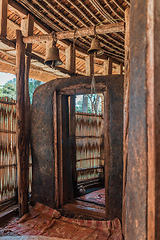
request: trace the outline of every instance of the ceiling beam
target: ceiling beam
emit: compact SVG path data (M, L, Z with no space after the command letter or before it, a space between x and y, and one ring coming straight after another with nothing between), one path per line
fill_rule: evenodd
M56 36L57 40L62 40L72 38L70 39L80 38L78 37L92 36L96 34L103 34L108 33L123 32L124 30L124 24L123 22L119 22L119 23L103 25L98 26L94 27L82 28L75 31L70 31L56 32ZM35 36L23 37L23 42L26 43L30 43L41 42L49 40L49 41L53 39L53 34L51 33L49 34Z

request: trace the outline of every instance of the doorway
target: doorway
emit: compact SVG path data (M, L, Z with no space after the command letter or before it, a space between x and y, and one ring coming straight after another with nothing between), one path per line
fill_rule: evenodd
M77 200L85 202L92 203L105 207L105 195L104 172L104 137L103 133L104 115L104 98L103 94L97 94L91 95L81 95L76 96L75 106L76 110L75 112L76 124L75 130L76 142L76 165L77 185L78 193L76 197Z

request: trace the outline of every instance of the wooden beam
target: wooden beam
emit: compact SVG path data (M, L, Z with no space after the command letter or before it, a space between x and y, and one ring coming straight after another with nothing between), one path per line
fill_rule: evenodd
M8 36L7 35L7 12L8 4L8 0L0 0L0 35L4 37Z
M75 65L76 61L76 54L75 47L73 43L72 43L65 49L66 55L66 69L73 73L75 73L76 69L76 63Z
M18 195L19 215L21 216L28 212L28 195L27 190L28 186L27 181L27 168L28 168L26 160L26 139L25 134L26 136L25 127L25 88L24 90L25 82L24 78L25 68L25 47L22 41L22 35L20 30L17 30L16 33L17 38L16 39L16 76L17 82L16 80L17 96L16 112L17 122L17 137L16 141L17 151L18 173Z
M88 36L94 36L96 31L96 34L112 33L119 32L123 32L124 30L124 24L123 22L119 22L121 23L103 25L94 27L84 28L79 29L75 31L72 31L56 32L57 41L58 40L68 39L72 38L71 39ZM31 37L24 37L23 39L24 43L33 43L50 40L51 40L53 35L51 32L51 34L35 36Z
M89 54L86 58L86 75L88 76L92 76L94 72L94 59L93 55L91 55Z

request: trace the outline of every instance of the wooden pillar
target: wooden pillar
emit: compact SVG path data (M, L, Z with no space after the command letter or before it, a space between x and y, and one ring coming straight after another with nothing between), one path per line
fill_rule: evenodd
M160 40L159 35L160 23L159 19L160 13L160 2L157 0L151 0L147 1L143 0L131 1L131 7L130 12L131 16L130 27L130 85L129 118L128 147L128 153L127 176L126 187L125 240L135 239L160 240L160 209L159 205L160 201L160 118L160 83L159 79L160 73Z
M112 64L113 62L111 58L109 57L107 61L104 61L104 75L112 74Z
M124 110L123 127L123 181L123 211L122 209L123 234L125 234L125 221L126 201L126 186L127 176L126 171L127 171L128 151L128 136L129 116L129 96L130 76L130 8L128 7L125 11L125 66L124 85L124 107L123 112Z
M58 162L58 148L57 150L58 144L58 138L57 134L58 134L57 128L58 124L57 113L57 93L55 90L53 93L53 121L54 137L54 155L55 167L54 171L55 169L55 204L58 209L59 205L59 194L58 173L58 167L59 169Z
M72 72L73 73L77 72L76 71L76 63L75 65L76 57L76 51L73 43L69 43L71 44L66 48L65 52L66 50L66 69Z
M86 58L86 75L88 76L92 76L94 72L94 56L89 54Z
M104 130L105 128L104 135L104 153L105 171L105 208L106 216L108 216L109 212L109 179L110 160L110 145L109 128L109 92L107 87L106 90L104 93L104 110L105 108L104 115Z
M25 122L26 140L26 161L28 165L28 178L27 176L28 184L28 188L29 186L29 153L30 135L30 124L31 126L30 119L30 105L29 86L29 74L30 68L31 56L25 56L25 94ZM28 36L32 36L33 35L34 17L29 14L27 18L21 20L21 27L22 35L26 37ZM32 44L26 44L26 48L27 52L31 53L32 49Z
M123 63L120 63L120 74L123 74Z
M61 206L68 202L70 200L71 200L73 195L72 176L71 166L72 166L71 160L69 157L69 117L68 100L68 96L64 95L58 95L57 98L57 107L58 127L58 153L59 173L59 184L60 204Z
M148 224L147 229L147 240L159 240L160 238L160 202L160 80L159 82L160 70L159 66L160 64L160 40L159 36L160 22L160 2L157 0L149 0L147 7L147 50L147 62L146 66L147 78L147 127L148 135L147 133L148 141L148 207L147 220Z
M8 0L0 0L0 36L6 37L7 35L7 12L8 4Z
M17 139L16 143L17 151L18 173L18 194L19 214L20 216L24 215L28 210L28 194L27 187L28 189L27 182L27 170L26 155L25 157L26 151L26 139L25 134L26 136L25 127L25 93L24 95L25 88L24 90L25 82L24 78L25 68L25 46L22 41L22 35L20 30L17 30L16 33L16 76L17 82L16 80L17 94L16 114L17 118Z
M75 106L75 96L70 96L69 107L69 128L70 146L70 160L72 165L71 166L72 170L72 174L73 190L73 196L76 197L77 193L77 180L76 163L76 135L75 137L76 131L76 123Z

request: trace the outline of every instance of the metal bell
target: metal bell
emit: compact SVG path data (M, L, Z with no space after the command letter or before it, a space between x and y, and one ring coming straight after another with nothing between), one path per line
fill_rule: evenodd
M49 66L53 66L53 67L57 65L61 65L63 63L60 58L59 55L59 49L55 46L54 46L50 48L49 49L44 63Z
M88 51L89 55L90 54L98 53L96 54L99 55L103 54L103 49L101 48L99 40L95 37L93 40L92 40L90 49Z

